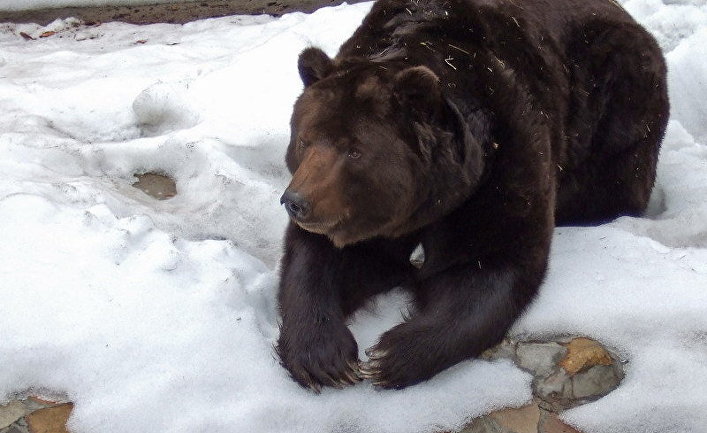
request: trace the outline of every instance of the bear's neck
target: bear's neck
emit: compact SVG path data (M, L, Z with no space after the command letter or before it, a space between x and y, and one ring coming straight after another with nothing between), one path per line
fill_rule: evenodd
M491 117L485 110L460 108L452 99L447 98L448 117L454 120L444 129L430 125L416 124L418 140L434 140L419 145L430 148L424 160L426 177L421 179L418 188L420 200L404 227L400 227L396 236L401 236L422 228L448 214L465 202L477 189L490 170L495 150L491 136Z

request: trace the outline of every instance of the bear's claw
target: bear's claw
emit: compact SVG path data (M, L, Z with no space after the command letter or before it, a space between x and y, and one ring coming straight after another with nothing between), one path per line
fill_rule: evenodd
M331 386L337 389L341 389L346 385L341 378L337 379L336 379L329 374L325 376L328 381L327 385Z
M370 361L375 361L384 358L388 355L388 351L377 349L375 346L368 349L367 348L365 352L368 357L369 357Z
M437 329L424 328L421 330L415 321L409 321L401 324L384 333L377 344L369 348L365 352L369 357L368 361L360 363L361 377L371 381L373 387L387 389L401 389L426 380L439 371L433 363L425 362L431 357L427 356L430 348L435 346L439 333Z
M307 385L308 387L317 394L321 393L321 385L318 383L312 380L307 383Z
M357 372L358 370L357 368L356 371L347 371L344 373L346 377L348 380L347 384L352 385L353 385L361 380L361 378Z
M380 366L377 362L373 361L364 362L360 363L359 368L359 376L363 379L374 379L378 377L381 373Z
M360 381L358 374L358 350L355 340L346 326L342 323L328 322L328 326L319 326L315 323L308 323L304 322L281 327L281 332L275 349L283 366L289 371L293 379L303 387L308 388L317 393L321 392L322 387L330 386L339 389L352 385Z

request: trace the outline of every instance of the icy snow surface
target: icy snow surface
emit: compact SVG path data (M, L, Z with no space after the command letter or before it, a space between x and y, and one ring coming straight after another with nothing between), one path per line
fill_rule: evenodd
M296 13L279 17L231 17L177 25L136 26L114 23L79 28L69 19L41 28L31 25L0 24L0 322L0 401L28 393L65 396L77 403L69 424L74 433L167 432L374 432L427 433L458 428L468 419L498 407L521 405L530 398L529 376L506 362L468 361L405 391L377 391L367 382L342 391L327 389L317 396L295 385L278 364L271 348L278 332L274 300L285 215L277 200L289 179L283 164L291 105L302 88L295 69L297 55L306 45L319 45L332 55L359 23L371 4L322 9L311 15ZM626 379L616 391L598 401L565 413L565 419L588 432L707 433L707 111L707 6L703 0L629 0L623 5L655 34L668 55L673 116L662 152L656 189L647 218L622 218L600 227L557 229L549 275L538 300L514 329L514 334L531 338L567 333L588 335L609 344L628 360ZM404 296L392 293L352 323L362 349L399 318ZM158 202L132 187L134 173L159 171L176 178L178 196ZM48 30L57 31L52 37L38 38ZM37 39L25 41L20 31Z

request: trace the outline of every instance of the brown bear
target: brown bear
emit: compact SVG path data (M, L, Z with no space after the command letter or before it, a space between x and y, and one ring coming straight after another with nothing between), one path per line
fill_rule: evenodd
M316 47L302 51L297 65L305 88L294 107L286 163L293 177L281 200L292 219L286 232L278 298L282 322L277 348L282 363L299 384L319 390L321 386L339 387L364 378L383 388L402 388L428 379L441 371L498 343L536 294L546 272L554 225L598 223L623 215L638 215L645 209L654 182L657 157L669 114L665 63L656 41L613 0L379 0L333 60ZM403 322L383 334L361 363L356 344L345 320L372 296L398 286L411 290L415 308Z

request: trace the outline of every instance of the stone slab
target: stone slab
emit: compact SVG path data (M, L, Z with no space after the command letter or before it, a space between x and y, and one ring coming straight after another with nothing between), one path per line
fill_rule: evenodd
M537 433L537 429L540 416L540 410L537 404L533 404L517 408L512 408L500 410L489 414L498 424L507 430L516 433Z
M572 341L567 345L567 353L560 363L560 364L569 374L573 375L581 371L597 365L603 365L607 366L612 365L613 361L607 350L599 342L583 337L572 339Z
M556 414L548 412L544 412L539 424L538 433L582 433L571 426L566 424L559 419Z
M476 419L469 425L459 433L512 433L507 430L497 423L494 418L487 416Z
M18 401L12 401L4 405L0 406L0 429L3 429L9 426L22 417L29 413L29 411L22 402Z
M73 404L67 403L56 406L38 410L26 416L26 419L30 433L70 433L66 428L66 423L73 408Z
M567 349L563 346L554 342L537 343L531 342L522 342L518 344L516 352L517 356L517 365L521 368L534 374L532 375L542 377L550 375L556 367L558 362L566 355Z

